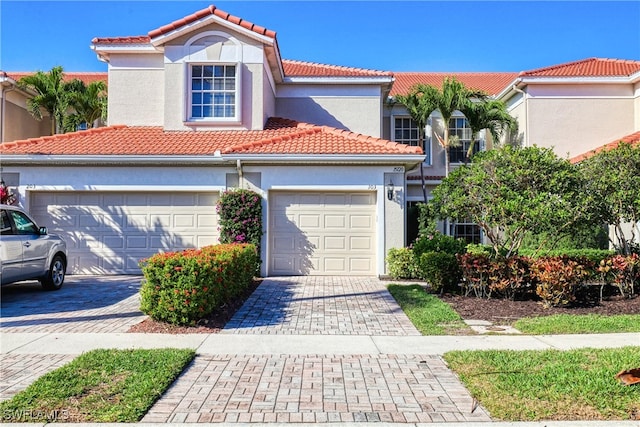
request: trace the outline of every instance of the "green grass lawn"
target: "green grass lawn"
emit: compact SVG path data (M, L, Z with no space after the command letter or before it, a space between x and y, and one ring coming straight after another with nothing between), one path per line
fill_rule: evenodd
M95 350L83 354L67 364L41 377L23 391L17 394L11 399L0 403L0 411L3 415L3 422L138 422L153 404L191 361L195 356L195 351L188 349L155 349L153 350Z
M568 351L547 350L543 351L456 351L445 354L444 358L477 400L487 409L493 418L508 421L567 420L634 420L640 418L640 387L623 385L613 376L620 371L640 367L640 346L615 349L584 349Z
M622 315L606 316L594 314L584 315L574 315L561 314L557 315L518 319L514 324L514 327L525 334L569 334L592 333L611 333L634 332L640 332L640 315Z
M391 284L387 288L417 329L424 335L452 335L470 331L469 327L464 323L459 315L447 304L443 302L436 296L428 293L419 285L403 285Z

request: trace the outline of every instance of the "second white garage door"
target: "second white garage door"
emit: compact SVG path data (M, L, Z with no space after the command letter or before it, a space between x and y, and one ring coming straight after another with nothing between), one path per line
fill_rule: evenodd
M215 193L151 193L133 192L121 193L99 192L43 192L31 194L30 210L39 225L47 226L50 232L61 235L67 244L69 262L67 273L72 274L139 274L138 261L158 252L176 251L189 248L195 248L218 243L218 217L214 207L219 196Z
M274 192L269 195L270 213L269 240L270 248L269 267L270 275L374 275L376 271L376 206L375 193L363 192L307 192L303 193L285 192Z

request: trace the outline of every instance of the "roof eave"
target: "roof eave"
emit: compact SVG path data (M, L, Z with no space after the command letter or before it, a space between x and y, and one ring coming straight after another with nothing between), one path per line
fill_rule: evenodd
M111 54L156 54L165 52L163 47L156 47L150 44L92 44L90 47L96 54L99 60L108 63Z
M231 154L223 154L223 158L234 162L238 160L254 164L289 164L293 163L306 164L366 164L389 165L391 164L416 165L424 161L426 156L423 154L348 154L344 155L328 154Z
M320 77L285 77L283 82L293 84L368 84L387 85L391 85L394 80L393 76L382 76L368 77L370 76L336 77L322 76Z
M524 84L575 84L577 83L582 84L587 83L610 84L619 84L632 83L632 76L555 76L522 76L518 78Z
M221 157L218 153L206 155L64 155L24 154L18 155L2 154L3 165L62 165L67 166L90 165L112 165L117 164L156 165L160 164L199 165L223 164L227 161Z

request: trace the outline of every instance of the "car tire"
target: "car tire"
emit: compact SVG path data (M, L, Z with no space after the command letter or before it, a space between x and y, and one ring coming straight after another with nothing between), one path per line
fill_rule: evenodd
M65 265L64 260L61 256L57 255L53 259L50 266L46 276L41 282L42 287L46 290L59 290L62 286L64 282L65 276Z

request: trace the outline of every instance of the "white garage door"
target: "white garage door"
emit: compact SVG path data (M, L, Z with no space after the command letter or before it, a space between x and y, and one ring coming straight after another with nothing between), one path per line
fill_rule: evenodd
M345 193L337 192L307 192L303 193L283 192L274 192L269 196L270 214L269 240L270 246L270 275L375 275L376 241L376 227L375 194L366 192Z
M30 211L40 226L48 226L50 232L62 235L67 244L69 262L68 274L140 274L139 261L158 252L176 251L188 248L195 248L218 243L218 217L214 207L219 196L215 193L149 193L133 192L121 193L99 192L44 192L31 194Z

